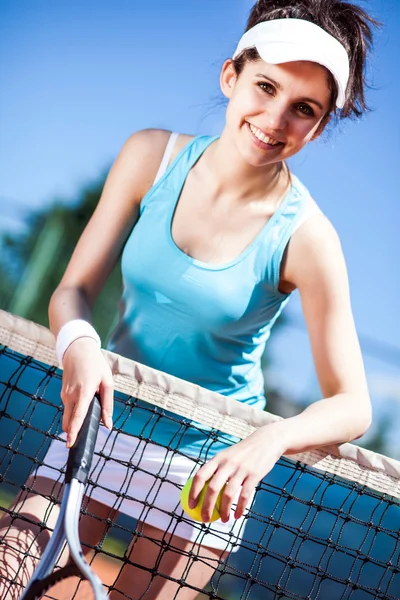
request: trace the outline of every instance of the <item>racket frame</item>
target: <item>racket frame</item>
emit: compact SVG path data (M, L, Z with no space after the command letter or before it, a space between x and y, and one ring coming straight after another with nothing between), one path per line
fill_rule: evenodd
M93 454L99 426L101 409L97 394L93 399L75 444L69 452L63 495L60 510L54 530L35 571L20 599L21 600L38 600L51 587L61 580L76 574L89 582L92 588L95 600L107 600L108 598L101 581L88 564L85 559L79 539L79 516ZM53 570L62 551L66 542L69 549L71 562L59 569Z

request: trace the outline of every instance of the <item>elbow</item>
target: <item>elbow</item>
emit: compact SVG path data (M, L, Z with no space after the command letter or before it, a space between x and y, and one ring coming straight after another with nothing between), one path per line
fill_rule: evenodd
M356 412L354 422L356 426L356 430L355 435L353 439L358 439L364 435L368 431L372 424L373 418L372 407L370 398L368 394L363 394L362 401L356 403ZM360 400L360 397L357 398Z
M366 434L372 424L372 419L365 419L360 425L358 429L358 433L354 438L354 440L361 438L364 434Z
M52 294L49 301L48 310L48 314L50 325L51 325L52 320L55 316L59 312L60 308L63 304L65 293L65 288L59 284Z

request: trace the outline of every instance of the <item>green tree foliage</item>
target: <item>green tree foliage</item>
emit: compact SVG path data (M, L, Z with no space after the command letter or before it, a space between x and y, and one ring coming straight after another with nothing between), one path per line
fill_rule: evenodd
M58 284L65 270L74 248L81 234L97 204L104 184L104 175L97 182L84 188L74 204L66 204L58 201L42 211L32 213L28 218L27 226L22 233L4 236L2 242L2 259L0 263L0 274L2 282L0 286L0 307L41 324L48 326L47 308L51 295ZM119 264L109 279L96 305L93 317L95 326L103 339L109 332L116 317L118 301L122 288ZM30 280L40 283L35 286L26 285ZM46 260L46 267L43 271L43 260Z

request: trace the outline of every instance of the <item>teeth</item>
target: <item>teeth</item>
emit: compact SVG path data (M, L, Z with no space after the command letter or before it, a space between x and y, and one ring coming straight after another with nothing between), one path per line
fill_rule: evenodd
M262 131L251 124L249 122L249 126L253 134L261 141L270 145L275 145L279 144L279 142L274 140L271 138L265 135Z

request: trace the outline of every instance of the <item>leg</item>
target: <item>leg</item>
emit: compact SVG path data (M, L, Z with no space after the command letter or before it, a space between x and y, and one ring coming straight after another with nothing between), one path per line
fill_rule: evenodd
M52 495L59 500L61 493L61 485L46 477L36 477L34 484L35 492L22 492L10 509L16 514L7 514L0 520L0 599L5 600L17 600L30 578L50 537L50 532L39 525L44 522L50 529L54 528L59 512L59 504L50 501L43 495ZM104 524L97 518L86 515L81 519L80 530L82 542L92 545L97 543L104 531ZM102 504L92 500L88 506L88 511L97 517L104 518L109 517L109 508ZM68 553L59 560L60 565L67 561ZM33 477L27 481L27 487L33 487Z
M199 592L188 587L181 587L179 583L169 580L166 576L178 580L182 579L188 584L201 590L207 585L219 563L225 559L224 551L196 545L189 541L164 532L150 525L142 524L141 528L145 537L138 537L133 541L130 553L129 560L136 565L125 564L115 582L113 591L109 594L111 600L126 600L126 596L138 600L193 600L198 596ZM161 575L155 574L146 569L155 569Z

